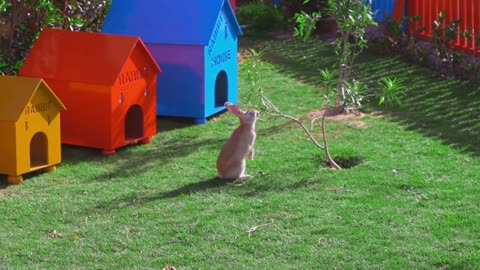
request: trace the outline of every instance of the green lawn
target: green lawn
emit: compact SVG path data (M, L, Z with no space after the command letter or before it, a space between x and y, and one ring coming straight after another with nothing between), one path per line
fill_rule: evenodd
M0 269L162 269L167 263L181 269L477 269L480 258L480 212L479 208L480 180L480 102L478 85L451 79L442 81L428 71L393 58L366 53L356 65L356 78L372 84L380 76L396 76L403 79L409 90L401 107L371 110L361 119L329 120L327 129L333 156L360 157L363 161L354 168L336 171L323 166L323 153L311 145L306 135L293 123L265 118L258 121L255 161L248 161L247 172L255 177L240 186L230 185L216 178L215 161L221 147L239 121L233 116L225 113L202 125L190 125L186 120L158 118L159 131L152 144L125 147L112 157L103 157L95 150L67 146L63 148L63 162L54 173L28 175L22 185L0 188ZM335 58L330 46L315 40L305 44L297 40L265 41L254 45L267 49L267 58L276 67L265 71L265 92L284 112L306 119L307 113L321 106L321 90L316 84L317 69L332 64ZM243 71L240 75L240 92L248 86Z

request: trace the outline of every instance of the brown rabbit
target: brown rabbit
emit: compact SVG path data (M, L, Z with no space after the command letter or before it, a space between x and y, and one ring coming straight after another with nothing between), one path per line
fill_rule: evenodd
M237 116L240 121L240 126L235 129L230 137L223 146L217 160L216 166L217 164L218 177L226 179L238 179L251 178L252 176L245 174L246 164L246 158L253 160L254 156L254 145L256 137L255 128L255 124L258 117L258 112L253 110L243 111L237 106L226 101L225 106L229 112Z

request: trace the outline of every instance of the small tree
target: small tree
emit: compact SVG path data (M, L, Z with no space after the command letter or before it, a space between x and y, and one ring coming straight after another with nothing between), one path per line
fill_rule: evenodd
M342 112L349 109L356 110L360 105L362 98L358 90L362 89L359 84L352 79L352 72L355 61L357 57L367 46L367 41L365 38L365 31L368 26L376 24L373 18L373 13L371 9L371 0L328 0L328 6L327 13L333 16L338 26L340 36L336 41L335 51L339 58L336 68L338 69L337 76L336 95L334 103ZM310 14L303 12L296 14L295 19L298 25L295 29L295 35L301 36L305 39L309 38L316 25L317 21L322 19L321 11ZM311 0L305 0L304 3L308 3Z
M329 164L336 169L342 168L335 162L330 154L325 129L325 118L333 108L347 109L352 108L356 110L361 104L362 98L371 94L365 85L351 77L354 62L356 58L367 46L367 42L364 38L366 27L374 23L370 5L372 1L367 1L366 6L364 0L328 0L329 10L335 17L340 29L341 36L336 43L336 52L339 56L338 72L332 72L328 69L320 70L320 81L325 90L325 110L320 120L315 118L311 120L311 129L314 123L318 123L322 130L322 137L323 143L319 143L304 124L299 119L283 113L264 95L262 81L262 70L269 65L261 60L263 53L250 49L250 57L242 66L246 73L249 87L246 92L246 99L249 106L254 107L271 116L286 118L301 126L315 146L324 151ZM399 102L398 94L404 90L400 80L384 78L380 81L379 86L380 93L373 93L379 100L379 104L391 104ZM295 33L307 39L315 28L316 21L321 19L320 11L309 14L302 12L295 17L298 24ZM310 1L304 0L304 4Z

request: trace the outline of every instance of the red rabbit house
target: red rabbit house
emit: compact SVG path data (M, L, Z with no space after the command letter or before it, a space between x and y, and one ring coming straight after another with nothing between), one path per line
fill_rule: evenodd
M151 136L156 135L156 76L160 69L139 37L83 32L76 32L54 29L44 29L34 45L19 73L22 76L39 77L44 79L68 109L62 113L61 122L61 143L102 149L102 153L108 155L115 155L115 149L133 143L151 143Z

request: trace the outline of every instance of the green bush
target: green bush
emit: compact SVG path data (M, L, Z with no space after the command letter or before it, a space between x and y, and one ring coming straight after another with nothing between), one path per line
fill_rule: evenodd
M267 31L276 30L281 28L285 25L285 21L284 17L279 9L267 4L260 2L251 2L240 6L237 10L237 19L241 25L247 25L249 29L257 31Z
M111 0L6 0L0 0L0 74L16 74L20 68L30 49L42 29L47 28L57 28L66 29L74 31L99 31Z

